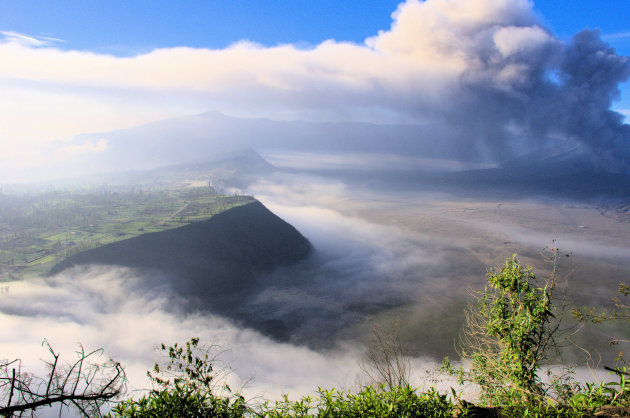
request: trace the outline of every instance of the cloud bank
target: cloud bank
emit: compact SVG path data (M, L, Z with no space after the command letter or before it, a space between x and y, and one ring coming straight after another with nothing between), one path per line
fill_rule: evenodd
M301 49L291 44L266 47L243 41L221 50L181 47L155 50L146 54L125 58L82 51L59 49L47 41L5 31L0 47L0 86L4 93L0 103L1 144L48 140L88 132L127 127L158 119L214 109L232 115L313 120L354 120L430 124L444 128L459 140L458 152L485 156L489 160L498 160L539 148L560 140L578 144L581 150L592 154L595 166L611 171L628 171L630 127L623 124L623 115L610 110L611 103L619 94L617 86L630 76L630 60L620 56L600 38L599 31L581 31L565 44L541 25L529 0L407 0L392 15L392 26L359 44L328 40L311 49ZM13 145L15 155L2 157L3 164L36 164L38 156L25 151L39 148L33 145Z
M230 321L205 313L181 313L174 308L175 302L169 293L139 291L141 278L131 270L115 268L78 269L47 279L39 279L9 283L9 290L0 295L0 315L5 331L0 338L3 358L22 358L26 370L44 373L40 360L46 355L40 344L45 337L56 351L70 360L79 342L89 349L103 348L105 353L123 364L130 379L130 390L145 389L150 386L145 373L160 356L156 349L160 343L171 344L185 341L192 337L199 337L204 344L213 344L226 351L221 357L221 366L232 371L228 381L236 388L246 387L251 396L270 393L276 396L288 391L294 394L312 392L318 384L335 385L352 385L358 372L356 361L360 356L360 350L347 348L342 352L318 353L308 349L275 342L253 331L239 328Z

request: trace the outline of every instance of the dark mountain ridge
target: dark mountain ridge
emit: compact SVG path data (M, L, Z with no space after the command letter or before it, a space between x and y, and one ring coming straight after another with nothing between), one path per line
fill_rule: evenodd
M68 258L51 269L50 276L74 266L92 264L126 266L145 272L150 285L160 286L164 277L174 291L187 299L193 308L202 308L217 312L228 312L245 294L256 286L261 276L279 267L295 264L307 257L312 250L310 242L292 226L271 212L260 202L256 202L233 208L214 216L208 220L165 231L147 234L82 252Z
M596 167L586 151L579 149L571 149L548 155L537 153L505 161L496 167L455 171L436 171L393 167L389 169L354 169L310 170L311 174L340 178L375 188L381 187L393 190L408 190L450 193L459 197L493 199L519 199L536 197L543 198L562 199L599 204L630 204L630 174L607 172Z

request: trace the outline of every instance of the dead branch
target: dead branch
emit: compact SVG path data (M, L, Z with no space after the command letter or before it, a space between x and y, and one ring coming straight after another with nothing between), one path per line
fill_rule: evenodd
M0 364L0 406L0 415L10 418L13 414L28 411L32 413L39 408L58 404L60 408L60 415L63 408L74 407L83 417L102 416L101 407L124 393L126 388L126 377L123 367L117 362L110 359L103 361L98 357L102 356L102 349L86 352L81 344L76 352L77 358L75 362L63 365L59 363L60 354L55 352L48 342L43 340L52 358L50 361L45 361L48 371L44 377L22 372L20 359Z
M386 330L375 325L363 360L360 364L362 371L374 382L380 384L384 384L391 389L395 387L406 386L409 384L410 371L410 363L406 351L400 341L398 334L398 324L394 323Z

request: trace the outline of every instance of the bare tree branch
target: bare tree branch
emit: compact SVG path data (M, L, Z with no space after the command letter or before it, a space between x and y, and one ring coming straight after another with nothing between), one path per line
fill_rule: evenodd
M398 324L394 323L386 330L375 325L363 360L360 364L362 371L374 382L380 384L384 384L390 389L409 385L410 369L409 358L398 336Z
M8 417L28 411L32 414L39 408L58 404L60 409L60 416L63 408L73 407L84 417L102 416L101 407L124 393L126 388L126 376L121 364L112 360L101 360L102 350L95 350L87 353L81 344L76 352L77 360L71 364L59 365L60 354L55 352L45 339L44 344L52 357L52 361L45 361L48 371L45 377L41 377L21 372L21 360L16 360L0 364L0 406L0 415Z

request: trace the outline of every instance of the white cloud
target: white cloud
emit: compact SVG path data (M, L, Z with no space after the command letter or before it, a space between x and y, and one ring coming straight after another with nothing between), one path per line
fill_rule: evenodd
M623 32L619 32L615 33L605 34L602 37L607 40L609 40L630 39L630 31L627 31Z
M520 138L508 138L508 126L516 126L534 142L544 140L549 121L542 119L564 120L551 111L567 105L562 100L576 95L563 94L543 75L559 69L563 44L540 26L529 0L406 0L394 13L391 27L359 44L328 40L310 49L301 49L291 44L268 47L244 41L219 50L183 47L157 49L142 55L123 57L57 48L45 39L6 31L0 46L0 82L3 92L0 102L1 145L24 140L41 141L69 137L84 132L98 132L134 126L159 119L214 110L235 116L320 120L359 120L376 122L409 121L442 124L469 143L459 147L467 154L489 149L496 160L521 147ZM594 90L590 94L604 97L583 97L574 109L585 109L587 103L606 107L609 91ZM594 65L612 65L611 80L623 80L623 64L595 59ZM589 115L601 116L603 112L599 109Z
M47 46L56 43L64 42L63 40L56 38L30 35L11 31L0 31L0 34L4 36L6 42L25 46L30 47L38 47Z
M183 342L192 337L199 337L204 344L215 344L228 351L220 358L234 370L230 380L237 389L253 377L248 385L249 394L271 393L275 396L287 391L296 394L313 392L318 384L331 385L351 385L358 371L355 360L361 351L347 349L343 352L318 353L308 349L274 342L251 330L239 329L229 321L209 314L186 314L173 312L173 299L167 294L162 295L136 291L139 278L130 270L109 268L75 270L49 279L32 279L27 281L7 283L9 291L0 295L0 316L4 331L0 337L3 358L20 358L25 361L26 369L40 373L44 371L39 359L45 356L40 344L45 337L56 351L70 358L79 342L89 349L103 348L105 353L123 364L129 376L132 390L150 386L145 374L157 358L155 348L161 343Z
M262 156L273 165L279 168L284 168L308 170L326 170L345 169L368 170L391 170L394 166L397 170L454 171L488 168L496 167L492 164L473 163L434 158L429 158L379 153L353 153L335 154L300 152L267 152Z
M367 40L365 45L326 41L312 49L302 50L291 45L264 47L248 42L240 42L221 50L200 49L181 47L155 50L147 54L123 58L89 52L57 49L41 38L4 31L5 40L0 45L0 76L22 103L16 123L3 124L14 138L34 137L40 134L24 128L23 121L33 116L41 130L50 132L46 138L129 125L130 113L136 115L136 124L175 113L173 107L182 107L189 111L215 110L249 112L262 116L270 116L287 108L296 109L296 114L308 119L311 111L331 107L329 117L339 109L355 109L354 113L375 107L393 108L398 114L402 109L400 102L408 101L422 107L432 106L457 89L458 77L469 68L484 34L526 23L534 24L530 5L528 1L478 0L473 2L427 1L410 0L399 6L391 29ZM532 35L537 43L541 42L542 30L536 27L531 32L522 31L518 45L525 45ZM64 117L49 118L36 110L45 107ZM9 98L3 98L2 110L10 109ZM178 106L162 106L165 101L177 102ZM31 107L36 111L35 115L27 110ZM91 123L94 129L85 128Z

